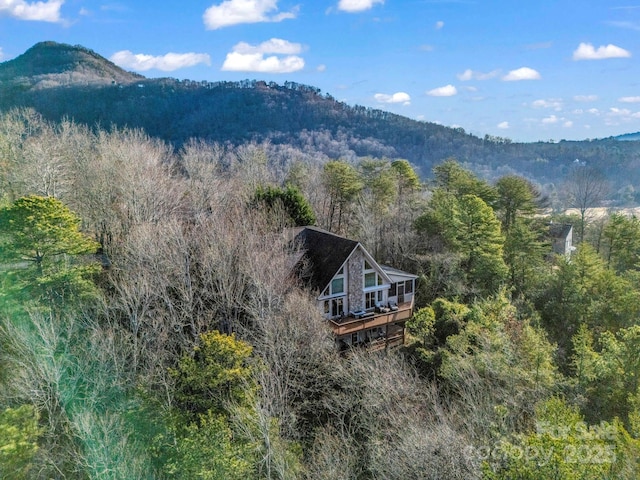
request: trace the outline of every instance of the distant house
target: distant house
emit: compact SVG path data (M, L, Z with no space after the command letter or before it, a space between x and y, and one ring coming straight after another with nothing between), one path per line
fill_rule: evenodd
M570 257L575 248L572 244L573 236L573 227L571 224L551 223L549 226L549 233L552 243L552 249L553 253L564 256L568 258Z
M301 254L296 263L296 271L310 289L317 293L318 308L330 323L340 347L345 348L362 345L375 349L404 344L405 322L412 316L413 310L416 275L378 264L361 243L315 227L306 226L293 229L294 240L301 250Z

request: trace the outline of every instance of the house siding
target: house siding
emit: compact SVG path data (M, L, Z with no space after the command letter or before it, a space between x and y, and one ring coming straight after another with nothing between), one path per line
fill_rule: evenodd
M349 311L358 311L364 309L363 277L364 259L364 255L361 249L357 248L348 260L348 307Z

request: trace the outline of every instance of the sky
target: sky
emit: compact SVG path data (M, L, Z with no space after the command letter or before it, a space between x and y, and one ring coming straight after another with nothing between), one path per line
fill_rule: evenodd
M640 131L640 0L188 0L182 1L0 0L0 61L11 60L41 40L86 46L125 69L151 78L160 77L215 81L255 79L282 83L290 81L313 86L347 104L378 108L415 119L463 129L477 136L493 135L523 142L592 139Z

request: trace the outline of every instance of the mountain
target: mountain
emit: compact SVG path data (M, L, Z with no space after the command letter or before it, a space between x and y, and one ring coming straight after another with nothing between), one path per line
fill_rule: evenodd
M143 77L137 74L127 72L91 50L78 46L72 46L48 41L37 44L15 59L0 64L0 83L3 87L12 86L18 86L22 88L50 88L74 85L103 85L115 83L128 84L137 81Z
M630 133L617 136L615 138L620 141L636 141L640 140L640 132L636 132L634 133Z
M315 87L289 82L282 84L252 80L237 82L198 82L168 78L150 79L123 70L85 47L45 42L36 45L17 58L0 64L0 112L16 107L32 107L52 122L70 118L90 126L143 128L149 135L163 139L178 148L193 137L212 142L236 144L267 141L281 147L291 146L306 153L346 159L364 156L408 159L426 178L433 166L452 156L478 174L490 180L511 173L523 175L553 192L576 164L596 167L606 174L616 192L627 192L624 202L640 202L640 142L625 142L612 138L598 140L522 143L487 135L483 138L468 134L462 128L450 128L429 122L417 121L385 111L342 103Z

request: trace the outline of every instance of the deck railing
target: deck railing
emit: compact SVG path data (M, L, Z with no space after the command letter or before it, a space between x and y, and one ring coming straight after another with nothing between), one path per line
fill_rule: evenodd
M381 338L364 344L363 345L371 351L376 351L394 347L399 346L404 344L404 333L395 333L385 338Z
M374 315L362 318L356 318L347 316L330 320L333 331L336 336L340 336L361 331L384 326L398 322L408 320L412 316L413 302L408 302L399 305L397 310L384 313L374 313Z

